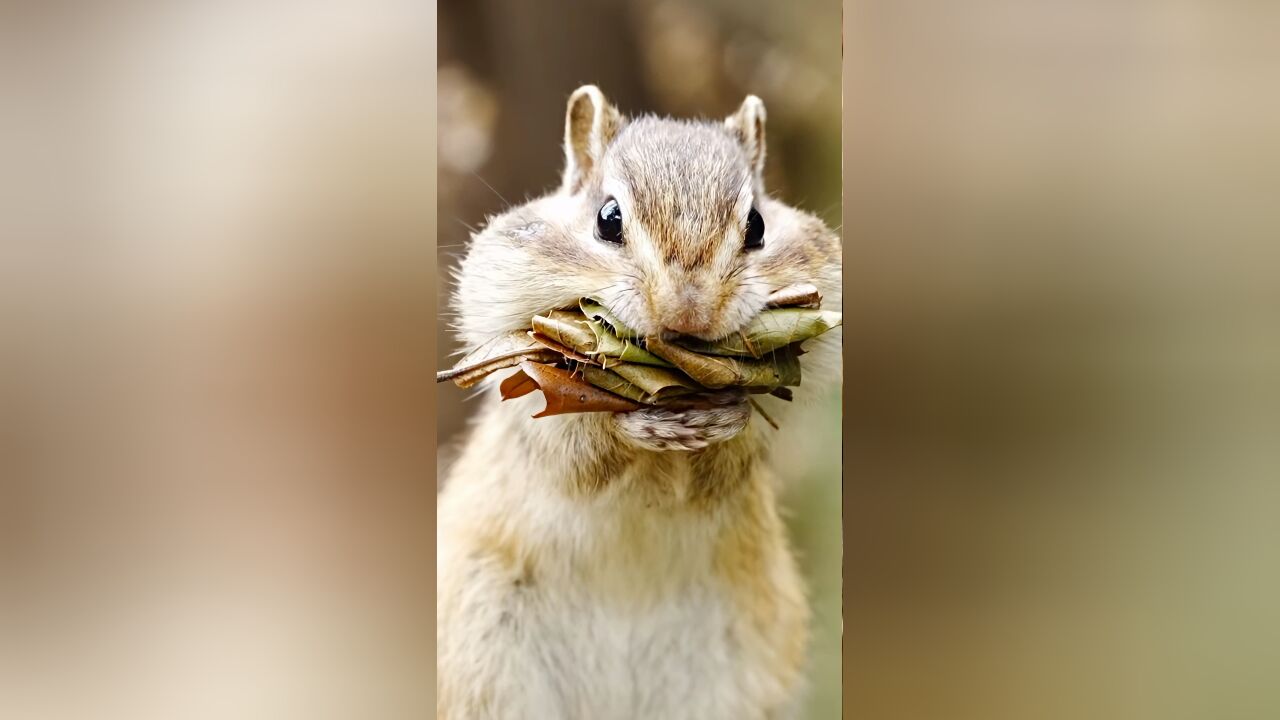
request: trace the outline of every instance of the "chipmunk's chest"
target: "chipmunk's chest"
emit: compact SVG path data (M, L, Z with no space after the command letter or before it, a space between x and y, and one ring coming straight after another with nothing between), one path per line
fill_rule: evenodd
M742 625L729 598L710 584L690 587L645 606L613 606L595 601L586 593L575 593L549 604L546 612L531 620L543 629L539 662L551 695L564 701L562 717L634 719L665 718L672 719L761 718L760 680L772 674L763 654L740 631Z
M545 498L528 498L493 520L445 533L440 556L443 609L440 628L445 692L492 711L462 717L583 720L775 720L795 696L797 651L804 638L803 604L786 602L800 587L776 524L735 524L719 514L668 507L626 507L603 498L591 507Z

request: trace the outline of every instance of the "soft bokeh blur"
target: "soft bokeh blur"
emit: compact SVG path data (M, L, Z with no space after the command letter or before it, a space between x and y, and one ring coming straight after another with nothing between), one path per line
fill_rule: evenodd
M1187 720L1280 718L1280 104L1280 4L1228 0L896 1L850 3L845 34L846 197L845 694L848 717L926 720Z
M113 2L6 3L0 11L0 493L0 718L114 720L430 718L433 709L433 427L434 9L431 3L254 0L207 3Z
M760 0L573 0L447 0L439 5L439 303L444 306L451 288L448 270L465 251L470 229L507 207L555 188L563 166L564 113L569 94L581 84L596 83L622 112L722 119L736 110L748 93L760 96L768 107L766 183L774 196L822 216L833 228L840 224L840 3L836 0L807 0L783 3ZM835 392L819 411L788 428L777 464L788 469L784 504L814 606L814 639L805 718L835 718L840 708L840 405ZM442 467L461 440L471 409L469 393L444 385L437 396ZM459 349L446 324L439 327L438 362L448 368Z

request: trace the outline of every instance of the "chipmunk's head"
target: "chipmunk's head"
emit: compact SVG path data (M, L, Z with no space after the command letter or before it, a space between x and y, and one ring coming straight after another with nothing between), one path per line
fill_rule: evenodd
M589 85L575 92L568 103L565 137L566 165L561 192L575 199L583 220L579 238L587 250L615 273L614 286L598 293L624 321L645 334L675 333L713 339L737 330L757 312L772 283L761 271L759 259L771 253L762 179L765 151L763 102L751 95L725 122L680 121L647 117L627 121L610 105L598 89Z
M559 191L493 218L484 232L476 235L461 269L457 303L464 337L474 344L506 331L526 326L532 315L575 304L582 297L596 296L630 327L644 335L682 334L710 340L735 333L763 309L769 292L797 282L816 283L824 293L839 291L825 282L839 272L839 243L819 220L768 198L764 193L765 109L761 99L751 95L724 121L683 121L644 116L628 120L593 85L577 89L568 100L564 133L565 167Z
M799 283L814 283L829 304L840 306L840 240L819 219L768 198L764 192L765 110L761 100L751 95L724 121L681 121L651 117L625 118L595 86L584 86L569 97L564 131L565 166L559 190L491 218L482 232L476 233L459 270L454 306L464 344L472 348L501 335L528 327L532 317L557 308L576 307L581 298L595 297L623 324L643 336L687 335L710 341L729 336L746 326L765 306L770 292ZM727 406L685 411L651 408L617 415L625 434L643 445L694 449L739 433L750 413L742 393L729 393ZM811 348L805 359L808 368L822 355Z

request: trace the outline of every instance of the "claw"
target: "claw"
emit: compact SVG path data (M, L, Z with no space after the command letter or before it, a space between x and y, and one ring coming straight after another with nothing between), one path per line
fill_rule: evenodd
M615 415L618 426L624 436L640 448L658 451L691 451L703 449L713 443L725 441L735 436L747 426L751 412L751 406L739 396L724 402L713 401L700 407L681 408L651 407Z

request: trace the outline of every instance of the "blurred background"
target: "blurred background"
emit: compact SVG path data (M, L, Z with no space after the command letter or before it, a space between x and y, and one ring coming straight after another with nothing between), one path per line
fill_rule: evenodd
M105 2L4 3L0 15L0 718L100 720L335 720L431 717L433 706L433 425L434 7L429 3L266 0L190 3L109 0Z
M623 113L721 119L735 111L748 93L760 96L767 106L767 186L773 196L821 216L833 229L841 223L840 3L836 0L811 0L783 3L760 0L562 0L535 3L523 0L446 0L439 5L438 301L443 308L452 289L448 271L465 252L471 228L481 226L487 216L558 187L564 160L562 145L567 98L580 84L595 83ZM778 467L790 468L784 500L791 531L812 596L814 611L811 687L804 718L836 718L840 704L840 403L835 392L817 412L787 428ZM470 393L442 384L437 395L441 470L464 437L471 408ZM452 366L459 348L444 322L437 326L438 366Z
M1276 203L1280 180L1280 4L1224 0L973 0L854 2L846 6L845 119L845 698L848 717L926 720L1148 720L1280 718L1280 215Z

